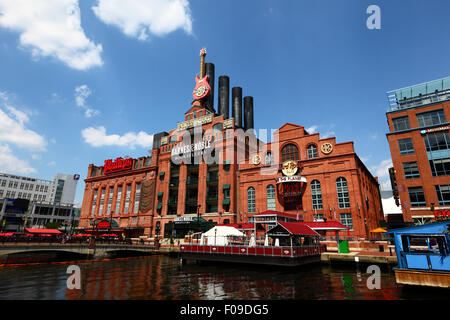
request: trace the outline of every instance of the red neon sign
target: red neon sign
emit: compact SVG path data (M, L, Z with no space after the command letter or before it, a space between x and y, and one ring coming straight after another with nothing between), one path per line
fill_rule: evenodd
M124 159L120 157L114 161L111 159L105 160L104 165L104 173L106 174L121 171L128 170L132 168L133 160L132 158Z
M434 214L436 218L441 217L450 217L450 211L448 210L436 210L435 209Z

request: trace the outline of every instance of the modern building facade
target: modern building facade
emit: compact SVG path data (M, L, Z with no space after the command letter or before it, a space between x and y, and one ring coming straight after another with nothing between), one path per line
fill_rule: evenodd
M450 125L450 77L437 80L387 92L391 108L386 113L389 129L387 135L393 163L394 173L391 177L394 187L394 194L399 196L405 222L410 223L422 223L435 219L434 210L450 210L450 137L449 133Z
M70 230L78 225L79 217L73 204L63 204L54 202L32 201L25 199L17 199L5 198L0 203L0 218L1 222L0 229L7 232L13 231L22 232L26 227L33 228L43 228L50 223L54 223L59 226L60 229Z
M53 180L47 180L9 174L4 173L0 173L0 199L15 198L27 199L31 201L70 204L74 203L76 188L79 178L79 174L63 174L59 173L55 174Z
M105 160L103 165L89 164L80 219L80 228L90 228L103 219L113 219L131 235L163 236L169 223L181 223L199 217L218 224L246 223L254 215L267 210L275 210L290 214L303 221L337 220L350 228L347 235L369 238L370 230L378 227L383 217L378 181L370 173L354 151L353 142L337 143L335 138L320 138L319 133L309 134L303 126L287 123L275 132L272 142L266 143L258 138L254 129L253 106L253 96L242 96L242 87L229 87L230 80L226 75L218 78L218 109L214 109L214 63L205 63L202 51L200 74L196 79L192 107L186 110L175 128L154 135L153 147L150 156L133 159L118 158ZM230 109L230 90L231 94L231 113Z

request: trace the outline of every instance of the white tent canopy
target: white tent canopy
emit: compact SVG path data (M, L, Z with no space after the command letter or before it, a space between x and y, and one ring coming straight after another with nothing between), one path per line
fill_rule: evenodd
M245 237L245 234L233 227L227 226L216 226L202 234L201 244L218 245L227 245L229 236L241 237Z

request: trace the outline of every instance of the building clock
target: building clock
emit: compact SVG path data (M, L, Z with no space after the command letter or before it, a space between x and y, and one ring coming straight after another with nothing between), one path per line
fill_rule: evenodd
M252 163L255 165L259 165L261 162L261 156L259 154L255 154L257 155L254 155L252 159Z
M331 143L323 143L321 147L321 151L325 154L329 154L333 151L333 147Z

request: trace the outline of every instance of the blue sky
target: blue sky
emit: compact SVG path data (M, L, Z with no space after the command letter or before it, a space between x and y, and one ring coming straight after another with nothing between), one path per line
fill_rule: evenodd
M214 63L216 76L229 75L231 86L242 86L244 95L254 96L256 128L276 129L287 122L293 122L320 133L321 137L336 136L337 142L354 141L356 151L370 170L386 185L389 180L387 170L391 164L386 135L387 91L448 76L450 68L448 35L450 31L450 2L413 0L367 1L358 0L300 1L249 0L245 1L121 0L46 0L20 1L0 0L0 171L48 179L56 173L79 173L84 180L90 162L101 166L105 159L128 155L132 157L146 155L151 145L152 134L174 128L190 105L195 76L199 68L199 51L203 46L208 50L207 61ZM378 5L381 10L381 30L369 30L366 26L368 5ZM84 183L81 179L77 188L76 203L82 203Z

